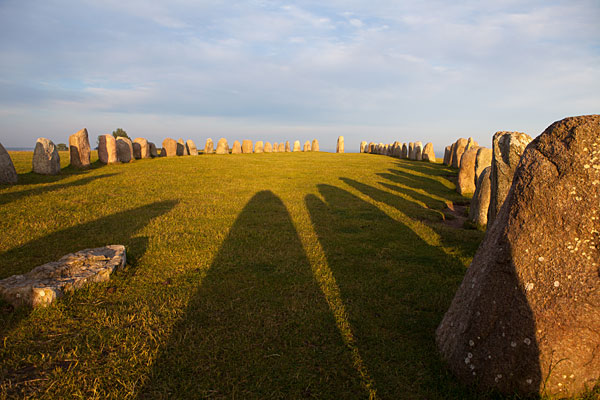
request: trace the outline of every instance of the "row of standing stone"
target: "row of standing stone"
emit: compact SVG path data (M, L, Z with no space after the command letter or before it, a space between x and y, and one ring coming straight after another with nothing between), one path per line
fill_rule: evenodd
M500 131L495 133L492 140L492 149L481 147L471 138L467 139L461 138L451 145L445 148L444 164L459 169L457 185L457 190L461 195L473 194L471 201L469 213L469 220L479 226L485 226L493 222L509 191L515 171L521 156L527 146L532 140L530 136L521 132Z
M432 142L428 143L424 147L421 141L405 143L394 142L393 144L387 144L370 142L362 141L360 144L360 153L365 153L385 155L405 159L420 161L436 162L435 155Z

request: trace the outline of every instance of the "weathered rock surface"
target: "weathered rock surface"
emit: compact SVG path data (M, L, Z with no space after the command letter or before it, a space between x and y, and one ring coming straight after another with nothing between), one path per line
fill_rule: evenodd
M231 154L241 154L242 152L242 148L240 142L237 140L235 140L232 147Z
M265 142L264 148L264 152L266 153L270 153L273 152L273 148L270 142Z
M492 154L492 149L487 148L483 147L479 147L476 157L475 164L475 181L477 182L479 177L485 168L491 165Z
M336 153L344 153L344 138L343 136L339 136L337 140Z
M416 142L415 143L415 160L420 161L422 161L423 144L419 141L418 141Z
M104 164L113 164L118 162L116 147L116 141L115 137L111 134L104 135L100 135L98 138L98 153L99 161Z
M90 164L90 158L91 152L88 135L87 129L84 128L76 133L69 137L70 162L72 166L82 169L89 168Z
M181 138L180 137L177 141L177 156L186 156L190 154L187 151L184 140Z
M194 140L188 139L186 142L186 150L189 155L196 156L198 155L198 152L197 147L193 141Z
M134 157L136 159L141 159L150 158L150 148L148 142L145 138L135 138L132 144Z
M492 152L491 173L490 177L491 183L491 192L490 205L488 211L488 224L492 224L504 201L512 184L513 176L525 148L531 142L532 138L527 134L520 132L510 132L502 131L494 134L492 142Z
M475 191L470 203L469 216L469 220L478 226L483 227L487 225L487 216L490 199L490 179L491 167L488 167L483 170L478 179Z
M158 157L158 154L156 145L152 142L148 142L150 155L153 158Z
M422 158L424 161L428 161L434 163L436 162L435 152L434 151L433 144L430 142L425 145L423 152Z
M251 140L243 140L242 143L242 153L246 154L249 153L253 153L253 144Z
M278 152L284 152L286 151L285 146L286 145L282 142L283 143L279 143L278 148Z
M217 154L229 154L229 148L227 140L224 138L220 138L217 144L216 153Z
M264 151L264 146L263 141L259 141L255 142L254 152L257 153L263 153Z
M451 146L447 146L446 145L444 154L443 163L445 165L449 165L450 159Z
M448 166L452 166L452 165L454 161L454 151L456 147L456 142L450 146L450 149L449 162Z
M368 145L366 141L361 141L360 144L360 151L358 152L363 153L367 152L366 150Z
M408 145L405 143L402 144L401 157L402 159L406 159L408 158L409 150Z
M25 275L14 275L0 281L0 295L8 302L16 306L47 306L65 293L77 290L91 283L107 281L115 270L124 266L126 262L126 254L125 247L121 245L109 245L109 246L84 250L64 256L58 261L48 263L37 267Z
M34 150L32 163L33 165L33 172L35 173L47 175L55 175L59 174L61 169L60 164L60 157L57 149L53 142L46 138L37 138L36 145Z
M415 143L413 142L409 142L408 151L408 159L411 160L416 160Z
M542 392L560 398L580 395L586 385L591 388L600 378L600 276L598 268L600 229L600 115L568 118L554 123L528 145L521 158L506 200L493 224L488 223L488 232L479 248L451 305L437 331L438 348L454 373L464 382L478 384L485 390L492 388L508 393L536 394Z
M285 146L285 152L291 152L291 149L289 141L286 141Z
M475 192L476 185L475 176L475 164L477 153L480 147L471 147L462 154L458 175L457 186L457 190L461 195L472 194Z
M208 138L206 141L205 145L204 154L213 154L214 150L214 144L211 138Z
M319 152L320 151L319 144L317 139L313 139L311 146L311 151L315 152Z
M459 138L455 143L451 159L451 166L455 168L459 168L460 166L461 159L467 145L468 141L468 140L463 138Z
M304 145L303 147L303 151L306 152L310 152L311 150L311 145L310 141L307 140Z
M291 151L295 152L299 152L301 151L301 147L300 142L301 141L298 140L294 141L293 150Z
M173 139L171 138L167 138L163 140L162 144L162 148L161 155L168 157L172 157L177 156L178 143Z
M116 141L117 157L118 161L122 163L128 163L134 160L133 149L132 143L130 139L123 137L118 137Z
M6 150L0 142L0 184L15 184L18 180L18 176L15 169L14 165L10 156Z
M272 148L273 152L279 152L279 144L276 142L274 142Z

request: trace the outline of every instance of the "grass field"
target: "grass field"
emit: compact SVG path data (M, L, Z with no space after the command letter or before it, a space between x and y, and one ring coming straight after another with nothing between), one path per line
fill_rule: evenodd
M49 308L34 310L14 309L0 302L0 398L179 398L472 399L501 397L478 394L457 382L439 360L433 336L484 234L478 230L454 228L443 223L445 205L467 201L454 191L455 171L443 166L364 154L286 153L186 157L140 160L128 165L94 166L88 171L76 171L67 166L57 178L31 174L31 152L11 152L21 183L0 188L0 279L22 272L80 249L120 243L126 246L129 266L113 275L111 281L65 296ZM64 168L68 162L68 153L61 153Z

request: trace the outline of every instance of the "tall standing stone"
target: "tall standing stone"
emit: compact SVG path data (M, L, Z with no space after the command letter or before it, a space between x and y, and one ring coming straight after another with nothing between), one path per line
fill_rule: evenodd
M303 151L306 152L310 152L311 150L311 145L310 141L307 140L304 145L303 147Z
M255 145L254 152L257 153L263 153L264 151L264 146L263 141L257 141L256 143L255 141Z
M367 152L371 154L373 154L373 153L375 149L375 143L373 142L371 142L368 144L368 148Z
M422 157L424 161L428 161L434 163L436 162L435 152L434 151L433 144L430 142L425 145L425 146L423 150L423 154Z
M317 139L313 139L311 146L311 151L315 152L319 152L320 151L319 146L318 140Z
M33 172L36 173L46 175L56 175L60 173L60 157L57 149L53 142L46 138L37 138L36 145L34 150L32 163L33 165Z
M300 142L301 141L297 140L295 142L294 140L293 151L293 152L297 152L301 151L301 147Z
M521 132L511 132L501 131L494 134L492 142L492 152L491 173L490 177L491 185L491 192L490 205L488 211L488 224L492 224L496 216L499 212L511 186L514 174L523 152L532 139L529 135Z
M287 151L285 149L285 145L283 142L278 144L278 152L283 152Z
M448 166L449 164L450 166L450 158L451 150L451 146L446 146L445 149L443 161L443 164Z
M158 154L156 145L152 142L148 142L150 155L153 158L158 157Z
M116 146L116 141L115 137L111 134L104 135L100 135L98 138L98 153L99 161L104 164L113 164L118 162Z
M272 146L272 150L273 152L277 152L279 151L279 147L277 146L279 146L277 142L274 142Z
M270 142L265 142L264 148L264 152L266 153L270 153L273 152L273 147Z
M177 156L186 156L190 154L187 151L184 140L181 138L180 137L177 141Z
M476 156L475 167L475 181L477 182L479 177L485 168L491 165L492 154L492 149L486 148L481 146L478 151Z
M285 152L291 152L291 149L289 141L286 141L285 146Z
M464 152L468 142L467 139L461 138L459 138L455 143L452 156L452 162L451 166L458 169L460 166L461 159L462 155Z
M365 141L361 141L360 146L360 153L362 153L366 152L367 144L367 142Z
M162 144L162 148L161 155L168 157L172 157L177 156L178 144L174 139L170 138L167 138L163 140Z
M242 152L242 148L240 142L237 140L235 140L232 147L231 152L231 154L241 154Z
M406 159L408 158L408 154L409 150L408 145L405 143L402 144L401 157L402 159Z
M217 154L229 154L229 147L226 139L224 138L220 138L217 144L216 153Z
M242 143L242 153L246 154L251 153L253 153L253 144L251 140L243 140Z
M494 223L488 223L488 230L436 334L438 348L454 373L465 383L479 385L484 392L493 389L506 393L518 393L526 396L543 394L558 398L575 397L596 384L600 378L600 276L598 272L600 217L599 201L600 197L600 115L567 118L554 123L525 148L516 170L510 191Z
M76 133L69 137L70 162L72 166L82 169L90 167L90 157L91 153L87 129L84 128Z
M422 161L423 144L419 141L418 141L416 142L415 143L415 160L420 161Z
M18 180L18 176L15 169L14 165L10 156L6 150L0 142L0 184L15 184Z
M478 226L483 227L487 225L487 217L490 200L490 179L491 167L488 167L483 170L478 179L476 186L475 192L471 200L469 211L469 220Z
M149 145L146 139L142 138L135 138L132 144L133 148L133 151L135 159L141 159L150 158L150 150Z
M188 139L186 142L186 150L189 155L196 156L198 155L197 147L193 141L194 140Z
M337 140L336 153L344 153L344 138L343 136L339 136Z
M456 143L457 142L453 143L452 144L450 147L450 153L448 162L448 166L452 166L452 165L454 161L454 151L456 147Z
M460 166L458 174L458 179L457 190L461 195L472 194L475 192L476 181L475 180L475 166L476 156L479 149L478 147L471 147L463 153L461 159Z
M214 144L211 138L208 138L206 141L204 150L204 154L213 154L214 150Z
M412 160L416 160L415 144L414 142L410 142L408 148L408 159Z
M118 161L124 163L128 163L134 160L133 148L131 140L125 137L118 137L116 141L117 157Z

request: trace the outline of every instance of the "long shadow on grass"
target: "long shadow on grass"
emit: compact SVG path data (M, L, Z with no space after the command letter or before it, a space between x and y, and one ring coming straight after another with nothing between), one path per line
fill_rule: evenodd
M185 310L181 319L173 328L172 335L160 350L145 387L140 391L139 398L275 398L364 398L368 396L352 363L351 355L344 344L329 308L312 273L311 266L286 208L280 199L268 190L256 194L246 205L234 223L206 275L197 277L199 286Z
M356 344L374 381L378 396L382 398L449 399L481 398L462 385L446 371L435 347L435 331L450 303L463 277L464 269L462 264L445 255L440 249L428 245L408 227L392 219L375 206L340 188L328 185L319 185L318 189L324 200L312 195L306 196L306 202L314 227L327 258L327 262L340 289L343 303L347 306L348 317L356 338Z
M11 202L16 201L24 197L46 193L67 188L85 185L95 180L110 177L118 174L114 173L109 174L104 174L96 176L91 176L67 183L61 183L48 186L42 186L25 190L0 194L0 205L7 204Z

